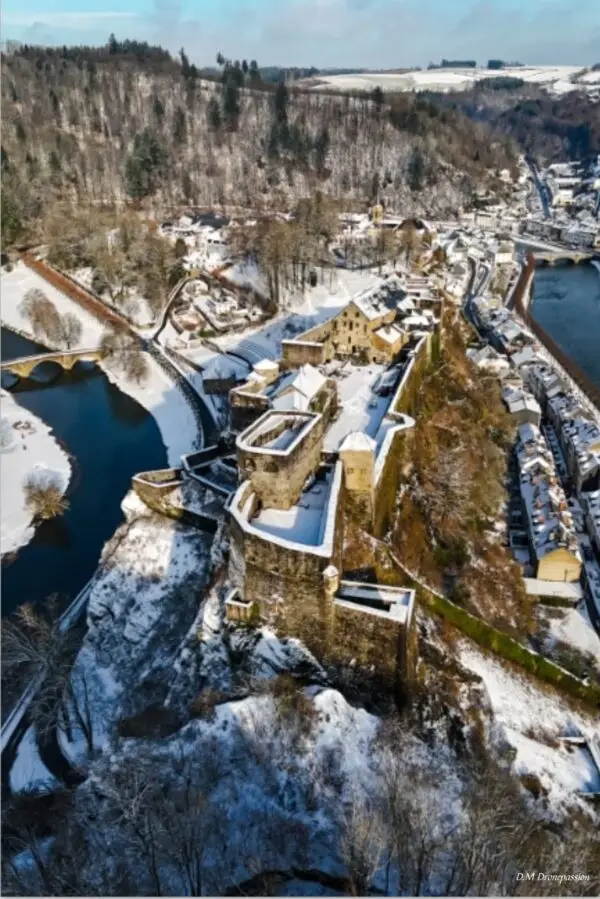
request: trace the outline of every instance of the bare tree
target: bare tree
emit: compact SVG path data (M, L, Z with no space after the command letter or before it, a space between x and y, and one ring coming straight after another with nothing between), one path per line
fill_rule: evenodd
M124 327L116 326L107 330L101 335L100 348L106 359L122 371L126 378L137 383L143 383L149 375L149 365L137 339Z
M340 845L340 855L347 869L352 895L357 896L368 895L374 877L381 866L385 842L381 818L373 804L364 797L354 793L342 822Z
M31 719L38 735L42 740L47 739L58 728L68 734L74 723L78 725L87 742L88 750L94 749L92 721L85 675L80 672L74 677L73 666L79 646L80 639L74 631L63 628L58 618L59 597L55 595L49 597L42 612L31 604L23 604L2 627L2 676L26 673L30 678L43 673L39 687L30 706Z
M37 519L50 519L62 514L67 510L69 503L64 494L64 490L59 477L55 472L42 468L36 468L27 475L23 482L23 490L26 506Z
M61 318L55 306L40 289L35 288L27 291L19 307L21 314L28 319L36 337L46 339L53 346L60 345L61 327Z
M83 329L80 319L73 312L67 312L60 316L60 341L61 345L70 350L76 346L81 340Z

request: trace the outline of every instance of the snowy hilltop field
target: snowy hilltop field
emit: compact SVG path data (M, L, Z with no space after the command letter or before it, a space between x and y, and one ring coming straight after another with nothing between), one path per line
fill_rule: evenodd
M33 513L27 506L23 486L25 478L32 474L51 481L58 486L64 495L69 483L71 468L68 455L58 444L49 427L32 414L18 405L8 393L0 391L0 494L2 498L1 535L1 555L12 553L31 540L34 530L32 525Z

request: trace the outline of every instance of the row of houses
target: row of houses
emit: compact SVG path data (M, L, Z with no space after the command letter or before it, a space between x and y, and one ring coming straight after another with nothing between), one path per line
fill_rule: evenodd
M478 297L473 306L477 323L491 343L468 351L472 361L479 367L494 372L503 382L503 401L520 428L516 451L520 507L535 578L552 581L578 581L583 567L579 536L569 503L559 482L556 454L551 451L540 429L543 420L551 429L563 476L572 486L586 515L585 526L597 550L600 479L600 427L596 417L580 393L573 388L564 374L550 362L535 338L512 311L485 297Z

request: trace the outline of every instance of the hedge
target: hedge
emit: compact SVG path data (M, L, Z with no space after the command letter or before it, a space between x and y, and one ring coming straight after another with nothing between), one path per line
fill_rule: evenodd
M585 683L567 671L546 658L528 649L508 635L500 631L448 600L421 587L419 597L431 609L449 621L480 645L507 660L515 663L542 680L549 682L575 697L596 707L600 707L600 684Z

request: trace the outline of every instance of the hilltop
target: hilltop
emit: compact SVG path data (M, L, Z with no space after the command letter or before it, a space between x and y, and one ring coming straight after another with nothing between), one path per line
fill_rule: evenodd
M462 112L420 103L408 94L388 101L380 95L323 95L281 84L275 87L264 81L256 62L232 63L222 58L216 79L203 78L183 53L180 62L161 49L132 41L101 48L21 48L2 57L4 238L16 240L25 225L36 223L57 198L109 206L126 201L161 210L185 204L285 209L316 189L364 207L378 198L408 213L444 215L469 205L476 191L501 187L497 171L515 166L516 149L505 135L492 139L486 126L471 121Z

